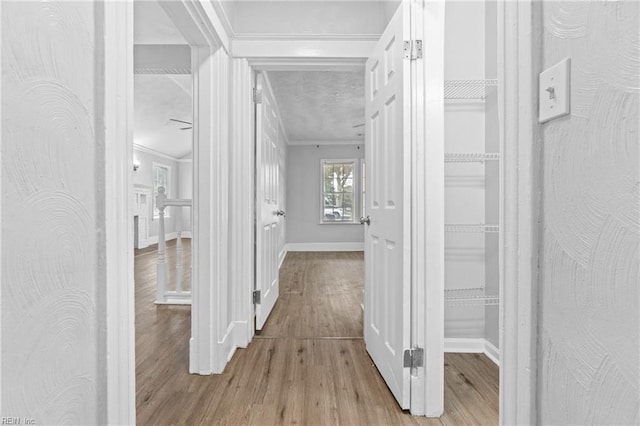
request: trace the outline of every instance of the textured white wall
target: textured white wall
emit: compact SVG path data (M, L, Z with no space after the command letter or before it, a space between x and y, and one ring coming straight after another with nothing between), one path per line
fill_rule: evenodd
M320 159L347 159L364 157L364 150L362 146L358 150L356 145L338 146L322 146L318 148L314 146L292 146L288 147L286 181L287 219L287 243L305 243L364 242L363 228L359 223L355 225L347 224L326 224L320 225L320 206L321 202L320 191Z
M539 421L543 424L640 424L639 347L640 228L639 145L638 127L640 80L639 3L635 1L601 1L561 2L547 1L542 4L543 36L543 64L545 68L568 56L572 59L571 115L543 124L543 244L541 256L542 273L539 318Z
M100 69L94 65L104 63L96 46L102 36L99 7L92 2L2 2L2 57L2 245L4 249L2 259L2 416L30 417L38 424L96 424L105 422L106 370L104 323L104 181L96 177L104 172L102 110L103 97L98 89L103 83Z

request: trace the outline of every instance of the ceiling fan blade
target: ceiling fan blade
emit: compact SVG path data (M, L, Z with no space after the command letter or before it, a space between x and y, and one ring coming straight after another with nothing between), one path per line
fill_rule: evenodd
M192 129L192 127L182 127L184 128L180 128L180 130L185 130Z
M193 123L185 121L172 118L169 118L170 122L171 121L187 124L191 125Z
M365 125L364 123L360 124L359 124L352 126L354 128L361 127Z

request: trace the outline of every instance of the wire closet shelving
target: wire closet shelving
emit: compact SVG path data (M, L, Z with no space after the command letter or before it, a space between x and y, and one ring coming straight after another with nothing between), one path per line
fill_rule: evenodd
M444 85L444 96L445 100L470 100L483 101L487 96L497 85L497 79L487 79L483 80L445 80Z

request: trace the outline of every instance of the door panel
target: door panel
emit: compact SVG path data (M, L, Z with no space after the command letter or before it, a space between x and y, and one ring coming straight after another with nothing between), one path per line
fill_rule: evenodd
M256 159L257 167L256 198L257 220L256 235L256 289L261 292L261 301L256 306L256 330L262 329L277 300L279 293L279 280L278 259L280 250L281 232L281 217L276 214L280 208L280 179L279 126L272 96L265 83L263 74L257 74L257 88L262 94L262 102L256 104Z
M403 40L409 40L409 9L401 4L379 41L372 55L367 61L365 74L366 94L366 163L368 167L366 212L370 217L370 224L365 226L365 343L370 355L388 386L403 409L408 409L410 404L410 370L403 367L403 351L410 346L410 238L409 234L410 218L409 197L410 181L409 156L411 139L410 120L410 73L408 62L404 60Z

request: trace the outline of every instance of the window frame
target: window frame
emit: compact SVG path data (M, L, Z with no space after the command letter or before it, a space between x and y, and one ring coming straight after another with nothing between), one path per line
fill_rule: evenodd
M159 219L159 212L156 207L156 196L158 195L157 191L156 182L156 168L163 168L167 170L167 184L165 187L165 194L166 198L170 198L171 190L171 179L172 175L171 166L167 164L163 163L156 162L152 162L152 179L151 177L153 194L152 199L152 220ZM170 213L170 209L165 209L164 217L167 218L171 217Z
M320 202L319 211L319 225L359 225L359 218L357 215L360 210L361 202L360 185L360 174L359 169L361 166L360 158L340 158L336 159L320 159L319 178L319 187L320 191L319 198ZM351 221L325 221L324 204L325 191L324 183L325 179L324 172L324 166L328 164L347 164L352 162L354 175L353 178L354 182L353 187L353 202L352 211L353 213Z

